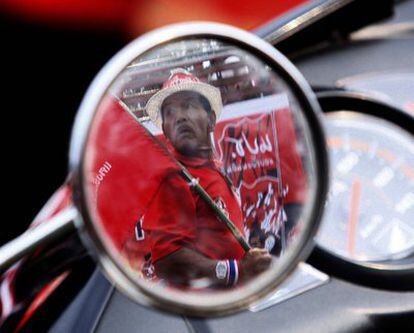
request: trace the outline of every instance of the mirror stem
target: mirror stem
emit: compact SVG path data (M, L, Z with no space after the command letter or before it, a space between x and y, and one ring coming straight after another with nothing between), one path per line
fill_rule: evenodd
M0 248L0 275L13 264L26 255L30 254L36 250L39 245L46 245L54 241L59 238L76 230L74 219L78 216L78 211L73 207L71 206L64 210L49 220L31 229L29 229L19 237L11 241Z

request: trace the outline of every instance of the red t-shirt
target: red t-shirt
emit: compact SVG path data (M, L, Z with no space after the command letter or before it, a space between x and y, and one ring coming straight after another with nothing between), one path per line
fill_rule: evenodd
M184 246L193 249L209 258L218 260L225 259L241 259L245 252L225 225L216 216L203 200L198 196L178 173L174 172L167 176L161 184L157 192L149 206L142 223L145 233L145 237L149 244L151 252L151 260L154 262L178 250ZM213 161L202 159L179 156L179 160L184 164L193 177L198 178L200 184L208 193L214 201L224 208L230 219L243 234L243 218L238 198L224 178Z

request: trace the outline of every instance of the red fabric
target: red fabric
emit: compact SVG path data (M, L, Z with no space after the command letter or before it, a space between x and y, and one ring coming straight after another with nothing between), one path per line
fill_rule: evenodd
M280 161L281 174L282 178L282 185L287 194L284 199L285 203L304 203L307 201L308 181L300 155L295 126L290 110L286 109L276 113L276 123Z
M146 237L150 244L152 255L152 261L154 262L168 255L184 246L189 247L206 256L213 259L241 259L245 252L225 225L218 219L214 213L200 197L196 195L178 173L174 173L164 180L144 217L143 226ZM243 218L237 197L213 163L202 159L192 159L180 157L180 160L194 177L199 179L200 184L214 200L225 204L230 220L243 232Z
M96 221L112 244L119 251L124 250L127 246L130 251L134 251L137 257L143 257L147 251L145 243L141 241L138 248L130 249L131 243L138 245L134 238L134 228L144 213L162 180L168 173L179 169L171 159L136 120L126 111L111 96L107 96L101 104L94 119L88 144L84 170L88 186L88 202L95 216Z

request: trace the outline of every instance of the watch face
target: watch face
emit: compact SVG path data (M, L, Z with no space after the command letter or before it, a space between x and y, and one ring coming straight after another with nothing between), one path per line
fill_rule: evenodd
M274 236L272 235L270 235L266 238L265 243L265 249L266 249L270 252L273 248L275 246L276 240Z
M221 280L225 278L227 274L227 266L225 262L223 261L219 261L216 266L216 277Z

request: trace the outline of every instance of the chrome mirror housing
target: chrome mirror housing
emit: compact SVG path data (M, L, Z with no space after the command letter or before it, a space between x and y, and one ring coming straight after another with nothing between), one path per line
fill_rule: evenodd
M223 315L244 309L277 288L280 284L310 252L324 205L328 183L328 166L324 135L320 124L318 103L306 81L290 62L269 44L251 33L223 24L198 22L168 26L139 37L114 56L98 74L88 89L78 112L72 134L70 150L70 168L76 217L70 219L79 231L84 244L96 259L107 276L123 293L138 303L186 315L205 316ZM11 261L27 252L18 250L13 256L0 257L0 267L6 267ZM71 230L65 223L56 229Z

